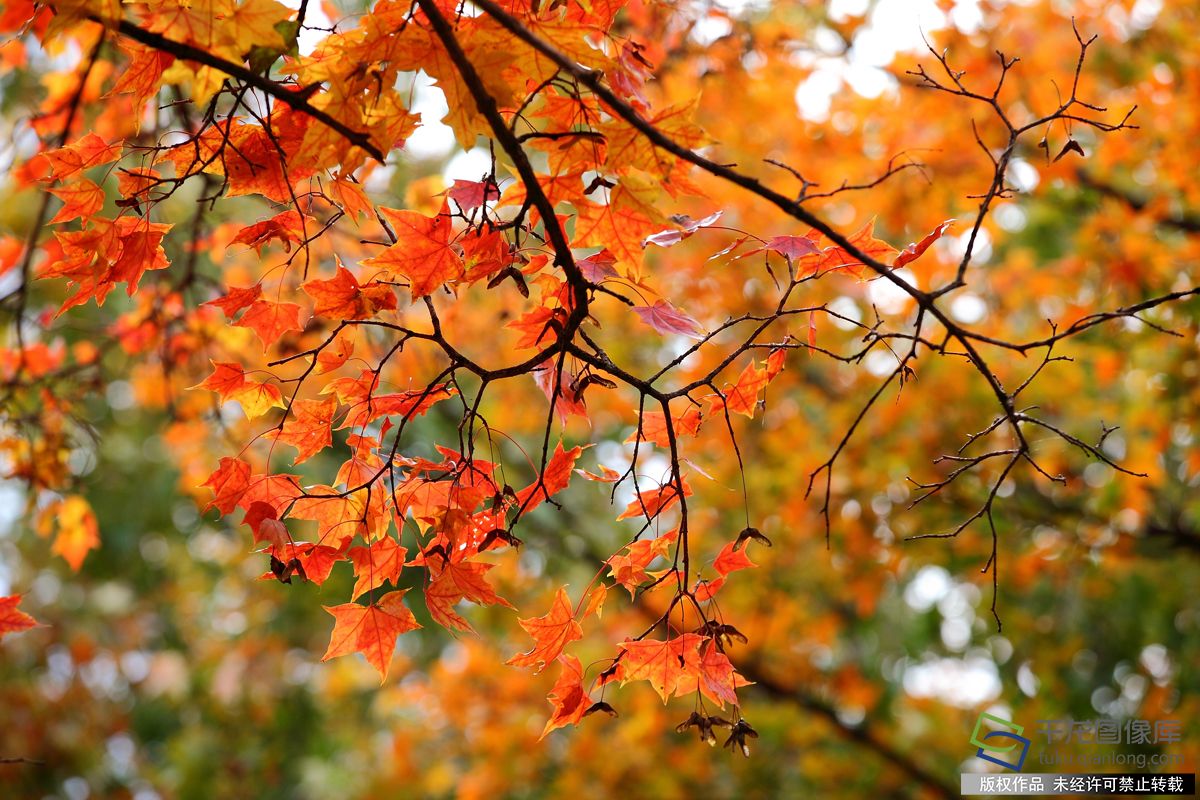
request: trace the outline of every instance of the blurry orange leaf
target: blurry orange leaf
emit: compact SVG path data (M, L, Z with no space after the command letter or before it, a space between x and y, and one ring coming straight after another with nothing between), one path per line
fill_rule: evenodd
M99 546L100 542L97 521L90 505L81 495L70 495L57 506L57 517L58 531L50 551L62 556L75 572L79 570L88 552Z

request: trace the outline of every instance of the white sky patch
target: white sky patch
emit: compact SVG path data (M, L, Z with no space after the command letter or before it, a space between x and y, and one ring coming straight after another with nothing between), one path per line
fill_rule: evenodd
M903 683L905 691L911 696L919 698L935 698L961 708L972 708L1000 697L1002 687L995 663L983 655L974 654L961 658L930 658L918 664L908 665L904 672Z
M1008 176L1008 181L1017 189L1022 192L1030 192L1034 190L1040 181L1040 175L1037 169L1026 160L1015 158L1010 161Z
M870 282L868 286L868 296L871 302L881 313L888 314L900 313L910 299L910 295L901 288L886 278L881 277ZM913 287L917 286L916 275L910 270L902 268L892 272L896 278Z
M469 151L461 151L450 159L443 171L443 177L447 185L451 185L456 180L461 180L477 182L491 171L491 157L487 150L480 148L474 148Z
M445 157L455 148L455 137L452 129L440 121L449 111L444 95L436 86L432 78L422 72L415 78L414 98L410 111L421 115L422 123L409 138L404 149L407 154L416 159L432 159Z
M947 16L933 0L881 0L873 5L867 0L832 0L829 7L830 16L836 21L867 14L867 23L857 31L852 47L845 57L814 57L809 53L798 54L799 64L813 67L811 75L796 88L795 100L802 116L820 122L827 117L833 96L847 87L865 97L872 98L897 89L896 81L883 70L902 52L920 52L926 50L926 37L950 24L967 33L977 31L984 22L979 0L959 0Z
M952 317L957 321L964 324L972 324L980 322L987 314L987 305L979 296L971 293L966 293L953 298L949 310Z
M693 24L688 37L701 46L707 46L732 32L732 23L725 17L703 16Z
M929 565L921 568L904 590L904 601L914 610L920 612L928 611L950 592L953 586L952 580L948 572L943 568L935 565Z
M986 228L981 228L975 236L972 252L972 262L986 262L992 253L991 236ZM953 259L958 260L964 256L971 241L972 232L969 228L957 237L947 237L943 239L947 246Z
M852 320L856 322L861 322L863 314L853 299L845 296L839 296L827 305L829 310L841 316L838 317L826 317L832 322L834 326L842 330L854 330L857 326L848 320Z

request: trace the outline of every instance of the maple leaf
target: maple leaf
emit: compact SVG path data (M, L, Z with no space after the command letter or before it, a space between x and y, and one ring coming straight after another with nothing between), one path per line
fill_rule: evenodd
M235 401L239 403L248 419L255 419L274 407L285 408L281 391L275 385L247 380L241 365L231 362L212 362L215 371L199 385L190 388L211 390L215 392L225 401Z
M595 254L579 260L576 264L586 279L593 283L599 283L608 278L617 277L619 274L615 266L617 259L608 249L602 249Z
M62 181L84 170L105 164L117 159L122 151L120 145L107 143L94 133L88 133L71 144L55 150L43 152L40 156L49 162L53 178Z
M535 382L549 400L553 398L555 411L564 421L571 415L586 417L587 411L583 396L579 391L573 388L576 384L576 376L564 368L560 370L557 360L548 359L540 365L534 368L533 375Z
M647 324L663 335L676 334L698 339L703 338L703 329L700 323L665 300L658 300L651 307L641 306L635 306L632 310Z
M95 215L102 209L105 199L104 191L95 183L85 178L81 178L67 185L49 190L53 194L63 201L64 205L52 219L47 224L57 224L79 218L87 219Z
M336 336L332 342L321 349L317 356L317 374L323 374L334 371L344 365L354 352L354 342L351 334L344 331Z
M819 234L814 231L805 236L785 235L772 237L761 247L745 252L743 257L767 250L777 253L795 261L809 255L813 255L820 252L814 237Z
M886 242L875 238L873 233L875 221L873 217L859 231L848 237L848 241L867 257L887 265L897 253L896 249ZM854 273L865 264L842 248L835 246L821 251L821 257L813 269L815 273L838 269L846 269Z
M576 461L584 449L580 445L569 450L565 450L560 439L540 478L517 493L517 503L524 509L522 513L528 513L538 506L547 498L567 488Z
M603 609L603 605L607 597L608 586L601 582L589 593L587 604L583 611L582 618L585 618L595 613L598 618L602 616Z
M655 489L645 490L639 493L635 499L629 503L621 515L617 517L618 521L625 519L644 516L648 519L653 519L680 500L678 489L673 481ZM692 491L686 480L682 480L684 497L692 496Z
M315 315L335 319L365 319L381 309L395 309L397 305L395 294L390 287L374 283L362 287L352 273L339 263L335 277L328 280L313 279L301 285L301 289L316 301Z
M70 495L57 506L57 518L58 530L50 552L62 556L74 571L78 572L88 552L98 547L100 543L97 519L89 503L81 495Z
M499 200L500 194L495 183L489 180L478 182L456 179L453 186L447 192L450 198L459 206L461 210L468 213L490 201Z
M290 252L293 244L302 242L304 238L304 221L300 213L292 209L265 220L242 228L229 243L231 244L246 244L252 247L261 255L262 248L275 239L279 240L286 252Z
M220 459L219 466L201 486L212 488L214 496L204 509L216 508L223 515L231 513L234 507L238 504L249 488L249 481L251 474L251 466L246 462L236 458L225 457Z
M289 544L289 537L286 527L278 518L276 509L270 504L262 501L255 501L247 508L242 522L251 528L256 543L265 542L269 544L273 553L279 552Z
M324 484L306 488L306 495L296 499L289 514L291 518L311 520L317 522L318 538L322 543L331 533L338 537L355 535L364 531L365 521L365 489L349 493L343 493Z
M559 587L550 611L543 617L519 619L519 624L534 638L535 646L530 651L511 657L505 664L522 667L538 667L534 671L539 673L551 662L557 658L565 646L571 642L582 638L582 628L574 618L574 613L565 587Z
M292 10L275 0L244 0L229 14L225 16L226 24L222 26L223 31L232 39L239 54L247 52L256 46L275 49L284 49L286 44L278 29L278 24L287 20L292 14Z
M656 558L667 557L671 547L678 539L678 529L674 529L658 537L634 542L625 548L625 553L612 556L607 562L611 569L611 576L628 590L633 598L638 587L649 578L646 569Z
M725 545L714 560L714 567L722 576L744 569L758 567L745 553L745 549L737 549L737 542L730 542Z
M369 544L352 548L346 553L353 564L357 579L351 594L351 599L357 599L360 595L382 585L386 580L396 584L405 562L406 549L389 536Z
M512 608L512 604L497 595L484 576L496 565L479 562L450 562L444 564L426 587L425 592L427 606L433 619L444 627L470 632L474 630L468 623L452 609L459 601L465 599L480 605L497 604Z
M647 411L642 414L639 429L634 431L624 442L635 443L639 437L639 430L641 439L665 448L669 448L670 442L668 435L665 415L660 411ZM703 419L700 409L694 406L690 406L682 412L671 415L672 427L676 436L695 436L698 432Z
M210 390L221 396L223 400L244 387L246 380L244 370L241 365L233 362L217 362L209 360L215 369L204 381L192 388Z
M351 407L338 429L364 426L375 420L385 416L399 416L406 420L424 414L434 405L458 394L458 389L442 384L423 390L380 395L368 395L358 402L350 401Z
M278 515L304 493L300 490L297 476L286 474L258 475L248 478L245 490L235 504L247 510L253 503L261 501L270 504Z
M152 223L147 219L125 216L116 221L116 234L118 245L118 253L111 266L109 282L126 282L128 295L132 296L136 290L142 276L146 271L164 269L170 265L161 244L163 237L173 227L169 223Z
M298 465L330 445L332 441L331 426L337 407L337 400L331 397L324 400L300 400L293 403L290 414L283 424L282 430L275 434L276 439L293 446L298 451L293 463Z
M763 367L759 367L752 361L746 366L735 384L726 391L723 401L719 396L713 396L710 405L709 414L717 413L723 404L729 411L753 418L758 406L758 394L782 371L784 364L784 349L773 350Z
M735 706L739 705L736 694L736 689L750 684L734 668L727 655L720 650L715 639L705 639L700 648L700 657L694 667L680 676L676 689L678 696L698 691L723 708L728 703Z
M397 637L401 634L421 627L402 600L407 590L398 590L386 594L373 604L365 606L353 603L323 608L337 620L322 661L360 651L369 663L380 673L382 683L386 680Z
M910 243L896 258L892 266L897 269L917 259L935 242L940 239L955 221L954 219L948 219L940 224L931 232L918 242Z
M699 229L710 226L716 222L723 215L723 211L718 211L699 220L694 220L686 215L674 216L670 219L680 227L662 231L651 235L645 238L642 243L643 248L652 243L661 247L669 247L687 238Z
M548 697L554 709L539 739L543 739L553 730L570 725L577 725L587 713L592 704L591 698L582 686L583 670L579 659L573 655L563 654L557 659L561 669L560 674Z
M138 120L140 124L141 117L140 110L152 96L156 94L161 86L164 72L174 63L174 56L156 49L122 41L121 46L132 52L132 57L120 74L109 95L114 95L126 93L132 94L135 107L139 109Z
M446 282L460 278L464 271L462 260L450 245L451 221L447 208L443 205L442 211L434 217L428 217L416 212L380 207L380 211L393 228L397 241L378 256L362 261L364 265L395 271L409 280L411 293L414 299L426 296Z
M24 631L42 625L31 616L21 611L17 607L23 598L21 594L4 597L0 597L0 638L7 634Z
M536 348L552 341L563 331L565 326L566 312L561 308L548 308L544 306L538 306L505 326L520 331L522 335L515 345L518 349L525 349Z
M227 318L232 319L238 311L250 305L261 296L261 287L258 283L249 287L241 288L230 288L225 296L212 300L206 301L203 305L211 305L221 308Z
M329 576L334 565L345 558L346 549L352 537L344 537L338 548L315 543L297 543L292 546L291 555L299 560L309 581L321 586Z
M691 633L685 633L678 637L664 641L654 640L626 641L617 645L622 651L618 676L623 685L633 680L646 679L665 702L677 691L681 680L689 676L694 677L698 668L699 655L698 649L705 637Z
M599 468L601 471L599 475L583 469L576 469L575 472L588 480L604 483L614 483L620 479L620 473L613 469L600 464Z
M264 352L268 350L271 344L276 342L289 330L302 331L304 327L300 320L301 306L291 303L280 303L259 299L253 302L234 325L253 329L262 343Z

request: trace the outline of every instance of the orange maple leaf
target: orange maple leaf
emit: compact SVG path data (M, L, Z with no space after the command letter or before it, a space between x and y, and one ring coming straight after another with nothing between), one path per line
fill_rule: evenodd
M360 319L368 317L380 310L397 308L396 295L389 286L373 282L362 287L353 274L339 264L335 277L328 280L315 279L302 284L301 288L316 301L314 315L335 319Z
M657 640L625 641L618 645L623 652L619 665L617 676L623 685L629 681L643 679L648 680L664 702L677 690L682 679L697 672L699 660L698 648L705 638L697 634L687 633L673 639L662 641Z
M296 499L289 514L290 518L312 520L317 522L319 541L324 542L327 536L332 534L338 537L355 535L364 532L365 520L365 489L345 495L337 490L325 485L318 485L307 488L307 495Z
M58 530L50 552L62 556L74 571L78 571L89 552L99 546L100 542L97 520L89 503L81 495L71 495L61 501L56 510Z
M460 256L450 247L451 219L444 203L443 210L433 217L428 217L416 212L380 207L380 211L393 228L397 239L396 243L374 258L364 260L362 264L396 271L409 280L411 292L414 299L428 295L442 284L462 276L464 269Z
M501 605L512 608L508 601L498 596L486 579L486 574L495 564L477 562L446 563L425 588L426 603L433 619L445 627L466 631L474 631L469 623L452 609L460 600L465 599L480 605Z
M565 646L571 642L582 638L582 627L575 621L572 607L565 588L560 586L550 611L546 615L536 618L518 619L519 624L534 638L535 646L529 652L515 655L506 662L509 666L536 667L535 672L540 672L551 662L557 658Z
M640 432L642 440L650 442L664 448L669 448L670 444L668 436L665 415L660 411L646 411L641 416ZM698 432L703 419L699 407L691 406L677 414L672 412L672 427L676 436L695 436ZM636 430L624 441L635 444L640 433Z
M584 448L577 446L569 450L564 450L562 442L559 441L539 481L535 481L517 493L518 504L524 509L522 513L527 513L537 507L548 497L568 487L574 464Z
M676 690L678 696L698 691L722 707L727 703L737 706L736 689L750 684L734 668L727 655L718 648L715 639L708 639L701 645L699 658L694 671L688 671L680 677Z
M366 607L352 602L332 607L323 606L336 620L328 648L321 661L355 652L362 652L366 659L381 674L381 684L386 679L397 638L401 634L421 627L407 607L403 604L402 599L407 590L401 590L387 593L375 603Z
M714 561L713 567L723 576L739 570L758 567L749 559L744 550L736 548L736 542L729 542L722 549Z
M63 206L48 224L56 224L69 221L78 218L87 219L98 213L103 207L105 199L104 191L96 184L85 177L66 185L49 191L64 202Z
M644 516L648 519L653 519L680 500L676 484L672 481L658 488L640 492L634 500L629 503L621 515L617 517L618 521L625 519ZM682 480L684 497L691 497L693 492L686 480Z
M332 443L331 429L333 418L337 408L337 400L331 397L323 400L299 400L292 405L291 413L285 421L281 431L275 433L275 438L296 448L298 452L293 464L302 463Z
M202 486L210 488L215 495L204 510L216 507L222 515L229 514L247 492L251 473L251 466L246 462L236 458L225 457L220 460L218 469L212 473Z
M300 320L300 306L292 303L279 303L260 299L254 301L234 325L252 329L258 336L263 345L264 352L285 333L291 330L302 331L304 327Z
M357 578L351 596L353 600L388 581L396 584L405 562L406 549L389 536L363 546L351 548L347 554L354 565L354 571Z
M255 251L261 255L262 248L273 239L279 239L286 252L290 252L293 243L301 243L304 239L304 220L300 213L292 208L273 217L242 228L229 244L245 244L254 247Z
M874 237L875 218L871 218L859 231L848 237L848 241L867 257L884 264L889 264L899 251L888 243ZM812 269L813 273L845 268L853 274L858 274L864 263L839 246L824 249L820 259Z
M592 706L591 698L582 686L583 671L579 658L565 653L557 658L562 670L548 697L554 709L539 739L543 738L553 730L570 725L577 725L587 713L588 709Z
M646 569L654 559L668 556L671 547L678 539L678 529L674 529L653 539L647 539L634 542L625 548L625 553L612 556L607 562L611 569L610 575L628 590L633 597L637 587L648 579Z
M232 319L238 311L250 305L261 296L261 287L258 283L249 287L241 288L231 287L225 296L216 299L207 301L202 305L211 305L221 308L227 318Z
M59 149L45 152L40 155L50 163L52 177L61 181L77 173L116 160L121 154L121 145L109 145L95 133L89 133L72 143Z

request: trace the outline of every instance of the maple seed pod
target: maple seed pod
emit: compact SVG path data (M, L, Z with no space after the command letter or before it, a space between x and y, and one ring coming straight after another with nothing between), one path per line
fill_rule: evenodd
M618 712L608 703L604 701L597 701L590 706L584 713L584 717L588 716L594 713L601 712L605 713L612 717L616 717L619 716Z
M741 750L744 757L748 758L750 755L750 749L746 739L749 738L758 739L758 732L750 726L743 718L732 726L732 730L729 737L723 745L732 751L735 747Z
M734 549L740 549L747 540L751 540L759 542L768 547L773 547L771 540L754 527L748 527L739 533L735 541Z

